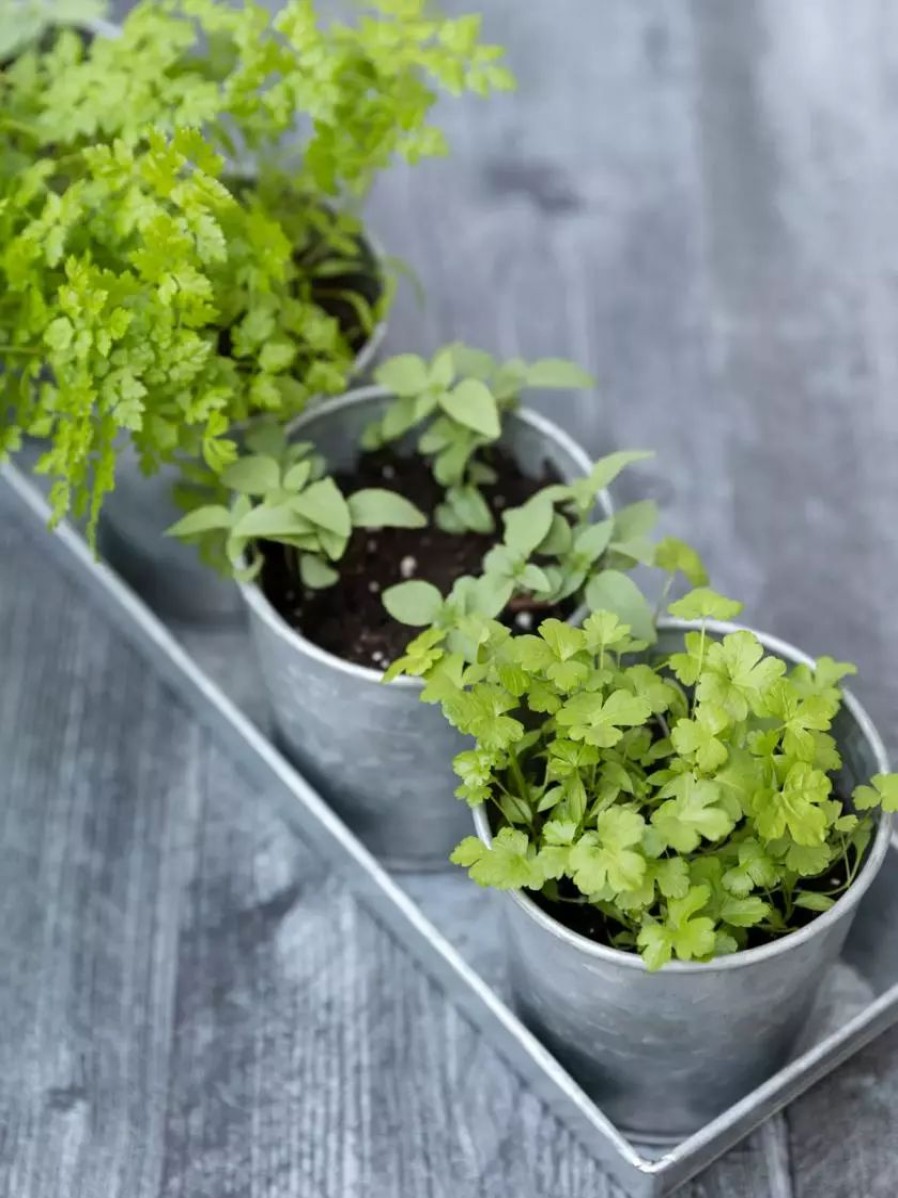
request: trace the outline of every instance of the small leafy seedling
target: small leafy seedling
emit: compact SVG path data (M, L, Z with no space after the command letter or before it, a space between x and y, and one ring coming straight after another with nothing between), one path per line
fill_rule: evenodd
M669 606L672 615L696 623L675 653L662 656L613 611L595 610L580 627L547 618L535 635L512 636L507 627L482 617L468 621L466 640L452 638L453 625L434 620L394 669L424 679L423 699L440 704L448 721L475 742L455 759L459 797L473 806L490 804L495 832L491 846L469 836L452 856L484 887L530 889L562 921L589 907L612 947L638 952L652 971L674 959L703 961L784 935L832 905L851 886L862 864L873 830L870 810L898 811L898 775L878 775L848 796L836 790L841 757L830 727L841 706L840 680L855 668L824 657L815 666L788 666L747 630L714 637L706 621L732 619L742 607L702 585ZM676 543L658 554L670 564L695 564Z
M676 574L681 573L694 585L708 581L700 559L693 549L670 537L656 545L649 536L658 515L654 503L641 500L596 523L592 518L597 498L627 466L653 455L643 451L619 451L599 460L588 475L565 484L554 484L540 490L523 505L503 512L504 539L485 555L480 576L460 579L446 598L426 580L409 580L386 589L382 601L394 619L412 626L436 625L462 640L472 635L471 617L495 618L507 609L515 611L517 629L530 627L534 619L560 605L613 610L647 640L654 638L654 611L627 573L639 565L658 566L668 574L665 596ZM403 672L398 662L390 676Z
M308 442L288 443L283 431L275 424L254 429L246 438L249 451L223 470L220 481L236 495L229 507L222 503L199 505L169 529L169 534L200 546L203 556L212 563L226 566L240 581L250 581L258 575L264 561L255 547L260 540L283 545L290 555L295 572L307 589L322 589L334 584L339 576L334 566L343 556L354 528L425 527L427 518L407 499L386 489L367 488L345 497L331 478L325 474L325 463Z
M414 354L402 354L383 363L374 374L377 381L395 395L382 416L366 430L362 444L371 451L415 433L417 450L432 463L434 477L447 494L435 513L436 524L444 531L490 533L494 527L493 517L479 487L495 481L495 474L480 452L500 439L505 416L518 408L520 393L527 388L579 389L593 386L593 379L570 361L547 359L528 364L518 358L501 364L482 351L458 344L442 348L430 362Z

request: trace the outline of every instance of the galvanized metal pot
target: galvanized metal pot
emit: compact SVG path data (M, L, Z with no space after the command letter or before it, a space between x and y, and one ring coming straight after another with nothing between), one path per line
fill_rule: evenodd
M674 962L651 974L637 955L602 946L562 926L522 892L509 892L507 905L511 981L516 1006L522 1016L619 1129L645 1142L681 1139L694 1132L750 1092L786 1062L807 1023L822 980L839 955L859 902L882 864L888 846L890 819L882 819L866 860L852 887L833 907L805 927L780 940L706 963ZM844 761L840 791L844 794L889 766L880 738L859 703L848 693L834 729ZM660 647L667 652L675 648L691 625L669 620L660 627ZM776 638L758 634L766 649L789 662L809 662L804 654ZM492 837L484 808L474 812L478 835L488 844ZM709 629L720 635L736 630L736 625L711 623Z
M184 514L173 499L173 488L180 476L176 466L166 465L150 478L141 473L136 454L128 446L119 457L116 470L116 487L103 506L99 532L99 551L116 570L158 613L190 623L222 623L241 619L244 610L235 584L201 562L196 547L165 536L165 531ZM353 378L363 377L372 366L386 333L386 322L380 322L358 354L353 367Z
M452 758L465 747L464 739L445 722L438 708L420 703L420 681L403 677L385 686L379 672L338 659L289 627L255 584L241 588L250 614L250 623L279 736L289 756L370 849L393 869L446 868L452 847L468 832L470 817L464 804L452 796L457 783L451 767ZM363 429L382 413L391 396L382 388L370 386L305 413L292 427L296 437L313 442L335 471L352 468ZM587 472L591 464L583 451L552 423L526 411L509 417L504 442L525 473L538 477L548 462L567 480ZM610 512L610 501L604 495L600 505Z

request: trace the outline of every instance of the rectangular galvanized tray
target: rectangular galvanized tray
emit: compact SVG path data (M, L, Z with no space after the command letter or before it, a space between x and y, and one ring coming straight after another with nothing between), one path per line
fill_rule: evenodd
M863 902L843 958L832 975L799 1052L786 1067L698 1133L666 1151L641 1147L626 1140L508 1008L500 923L502 896L482 893L458 875L404 875L392 880L272 746L265 733L267 716L245 629L167 629L104 565L96 562L78 534L65 526L53 537L43 532L48 510L39 492L10 466L2 472L3 485L46 553L87 588L97 608L124 633L133 646L214 734L226 739L229 751L268 794L276 795L281 812L304 839L320 850L362 901L440 985L452 1001L594 1157L635 1198L669 1194L898 1019L898 840L894 843L882 873Z

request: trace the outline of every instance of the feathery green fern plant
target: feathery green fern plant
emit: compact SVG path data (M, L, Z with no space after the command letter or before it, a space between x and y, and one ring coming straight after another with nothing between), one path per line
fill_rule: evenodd
M428 18L422 0L374 0L354 25L320 22L311 0L291 0L275 18L253 2L234 9L206 0L145 1L134 8L118 38L84 40L64 31L47 47L30 47L0 76L2 156L0 171L0 455L15 449L24 432L48 436L53 444L38 467L53 477L53 516L88 513L91 536L104 496L113 488L117 447L123 435L132 439L147 471L175 457L201 457L216 472L236 456L229 430L259 412L289 420L314 396L345 389L357 349L388 303L390 287L370 297L355 281L366 270L353 203L395 154L413 160L446 150L441 135L426 122L438 89L484 92L510 85L497 48L480 45L478 18ZM299 123L301 138L291 145L287 135Z

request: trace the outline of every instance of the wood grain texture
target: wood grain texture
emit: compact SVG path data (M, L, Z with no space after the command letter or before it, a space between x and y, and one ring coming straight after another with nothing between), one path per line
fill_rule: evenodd
M898 658L893 598L898 588L898 8L888 0L554 0L480 0L488 33L506 44L521 84L516 96L441 105L453 158L389 173L372 199L369 215L383 242L418 271L429 297L422 309L404 292L390 332L392 349L429 349L458 336L505 354L572 354L600 378L597 393L552 400L550 410L593 450L649 444L660 456L621 493L660 499L665 525L699 544L720 587L746 599L749 620L800 645L859 663L859 693L897 754ZM59 641L52 748L36 739L47 691L16 694L5 676L0 691L3 726L18 729L10 787L39 759L56 771L74 737L88 755L60 796L42 791L3 806L17 884L1 894L3 928L16 930L17 949L1 977L12 1019L2 1041L15 1066L3 1089L0 1189L17 1198L62 1194L317 1194L337 1177L345 1193L439 1193L451 1176L455 1193L581 1195L603 1192L585 1160L545 1127L500 1069L477 1091L485 1056L446 1011L433 1045L416 1035L414 1066L446 1051L441 1107L402 1097L400 1070L384 1088L325 1116L327 1074L363 1052L385 1069L401 1026L429 1026L430 997L404 991L391 1009L394 1031L368 1047L326 1031L311 1074L298 1072L298 1020L308 1015L307 978L290 980L300 928L276 904L296 880L285 845L239 811L213 815L202 751L168 712L170 754L197 774L188 805L162 790L155 804L128 804L99 823L86 795L98 769L126 793L155 793L153 763L122 764L98 725L82 641ZM898 1036L891 1034L825 1081L687 1189L692 1198L877 1198L898 1192L891 1138L898 1087ZM34 635L38 615L19 603L3 649ZM112 947L126 932L139 938L141 951L121 960ZM322 1148L324 1120L355 1138ZM415 1147L404 1157L396 1138L407 1120ZM337 980L346 966L340 953L327 966ZM451 12L473 7L468 0L445 0Z
M0 492L0 749L3 825L0 902L0 1196L21 1198L236 1198L255 1193L286 1198L415 1195L425 1198L532 1196L561 1192L583 1198L615 1198L615 1188L379 923L280 818L240 769L87 601L42 555L40 544Z

